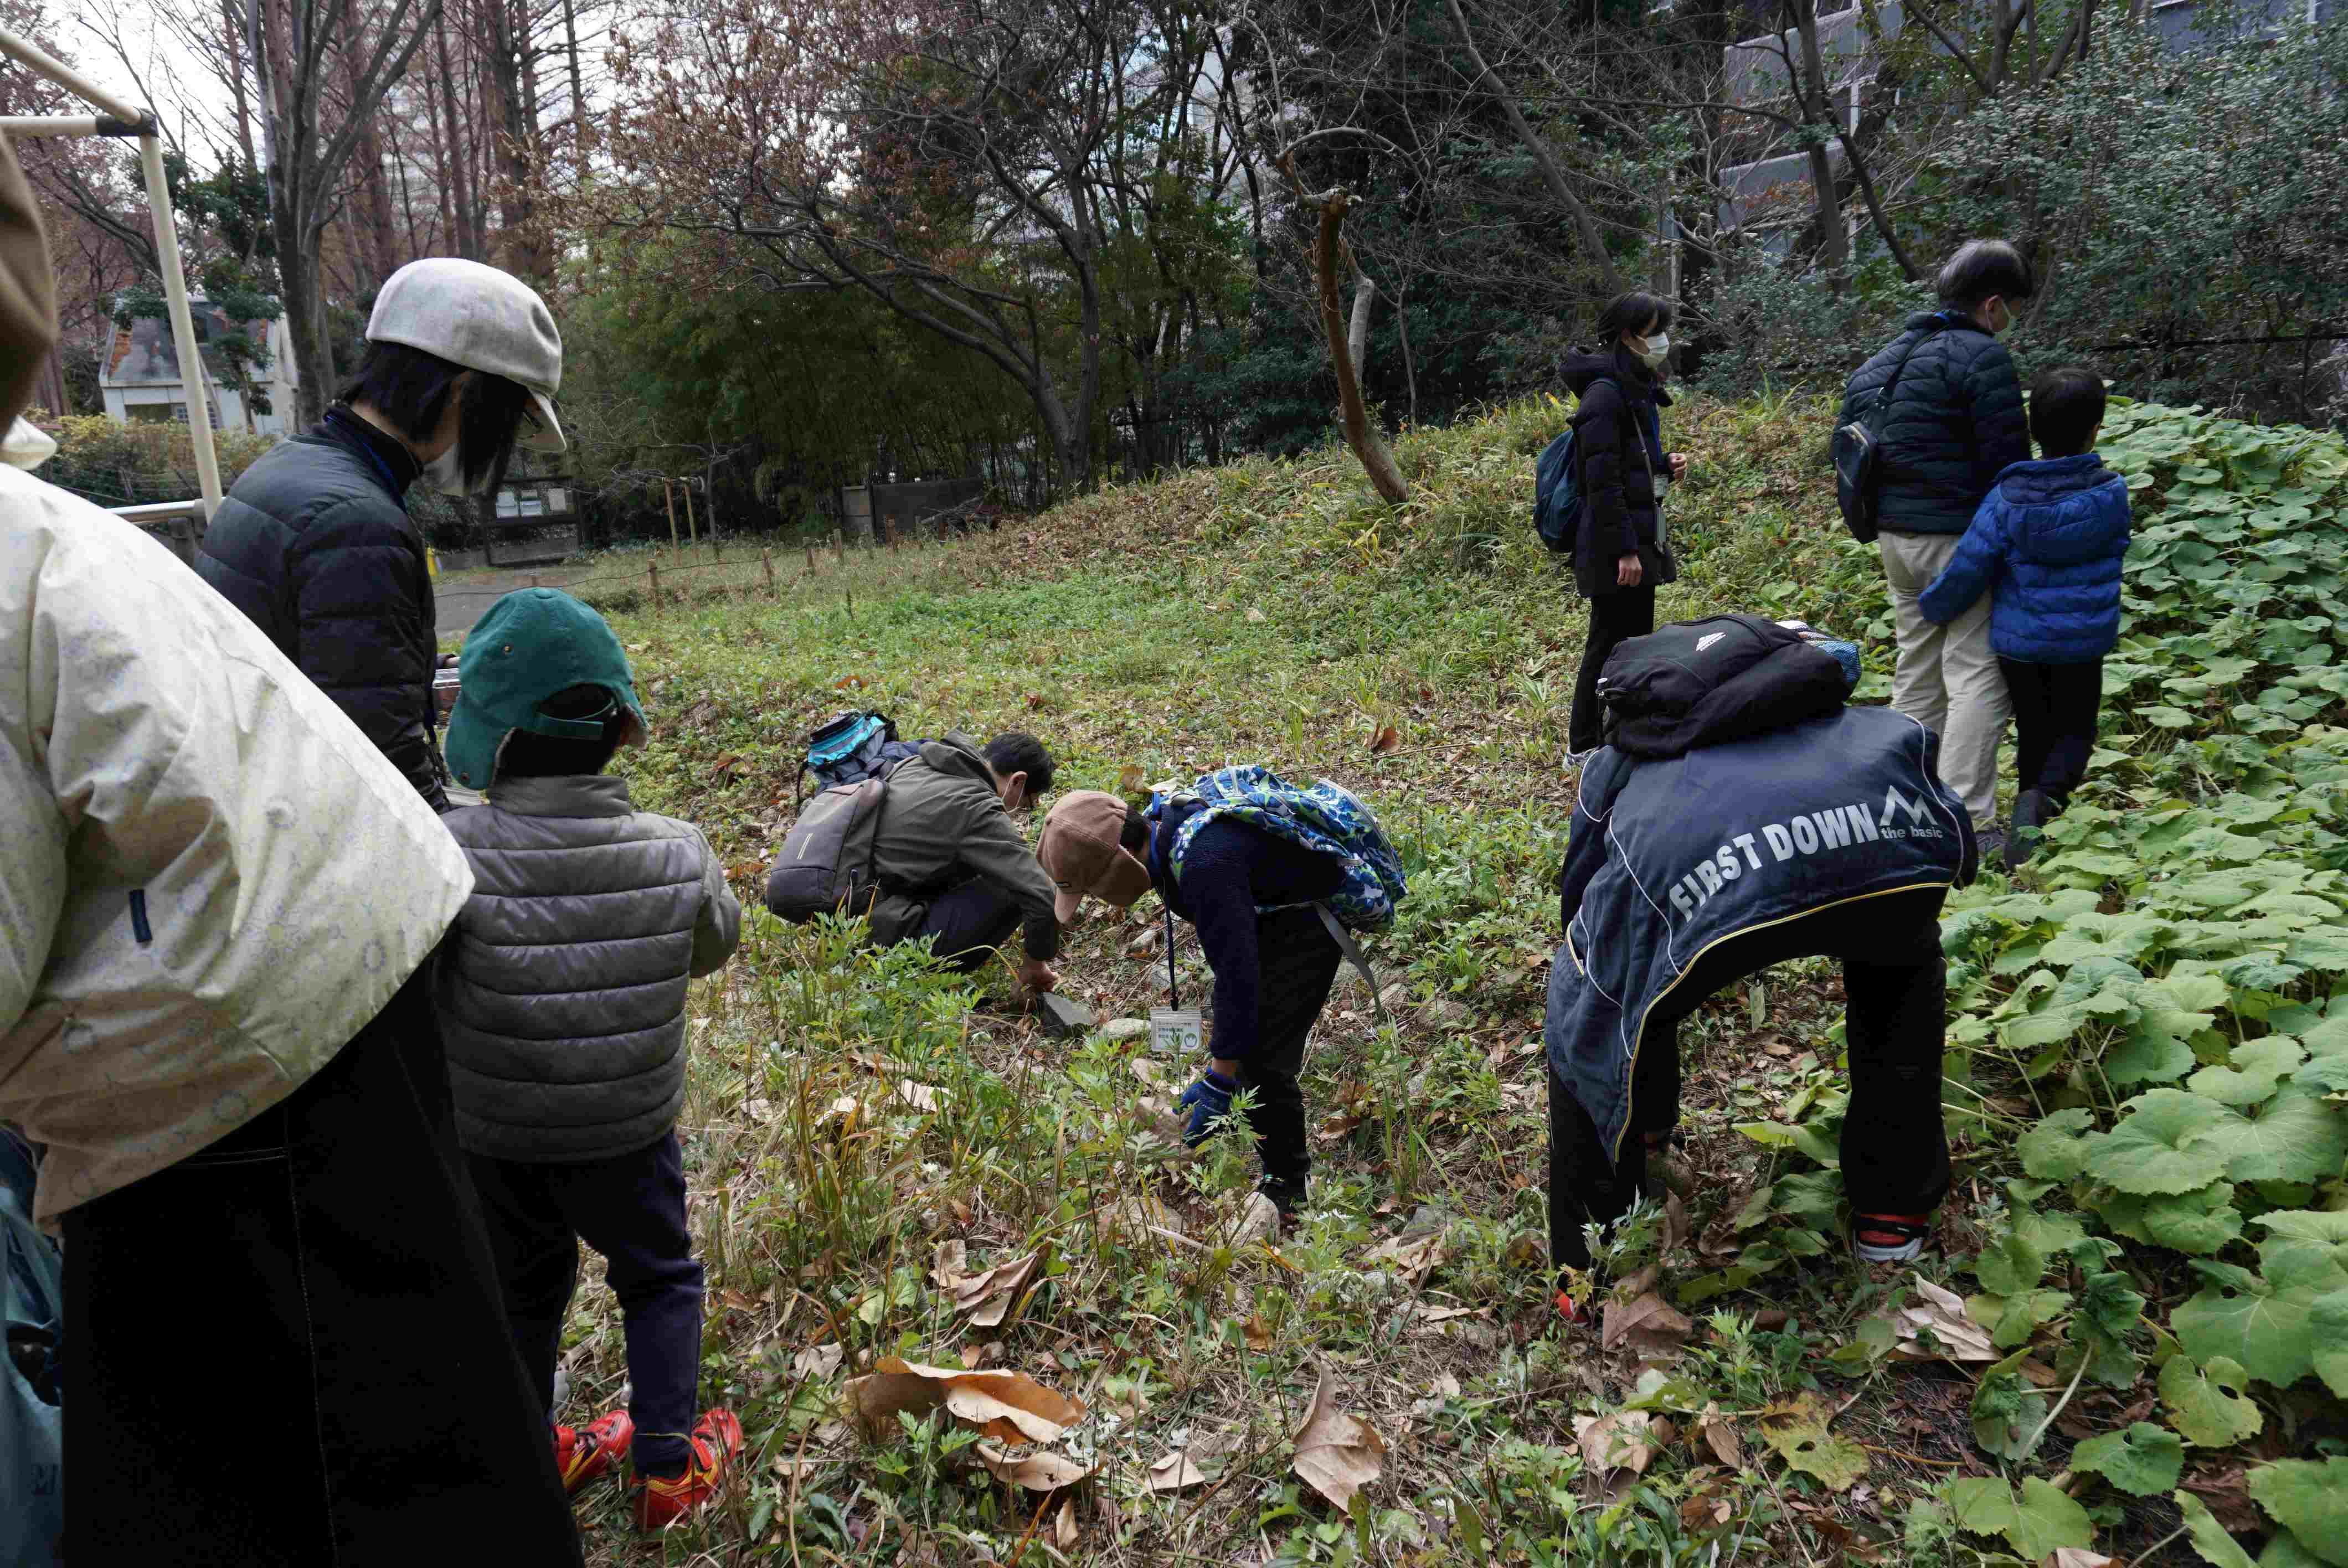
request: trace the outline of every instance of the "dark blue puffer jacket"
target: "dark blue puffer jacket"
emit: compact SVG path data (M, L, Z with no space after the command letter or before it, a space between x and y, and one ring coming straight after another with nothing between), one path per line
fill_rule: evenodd
M2126 480L2091 454L2015 464L2001 474L1947 567L1921 595L1919 607L1923 617L1938 624L1965 612L1985 590L1992 594L1991 642L1996 655L2019 661L2052 664L2085 663L2109 654L2117 641L2123 559L2130 540L2130 508Z
M1850 376L1837 424L1851 421L1859 396L1883 389L1912 345L1881 423L1882 470L1879 527L1883 533L1962 534L1999 473L2031 456L2023 395L2011 355L1988 332L1962 313L1944 310L1912 316L1900 334Z

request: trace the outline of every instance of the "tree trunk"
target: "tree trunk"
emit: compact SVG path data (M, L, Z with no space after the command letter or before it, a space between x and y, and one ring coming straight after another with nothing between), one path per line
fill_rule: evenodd
M1376 292L1374 282L1365 272L1357 272L1355 290L1347 337L1348 351L1357 380L1366 376L1369 320Z
M221 0L220 11L222 28L222 43L230 67L230 84L239 142L246 169L259 169L252 128L252 116L245 82L246 49L243 26L237 12L235 0Z
M1833 286L1838 293L1850 260L1849 238L1833 171L1828 140L1819 139L1809 148L1808 156L1821 256L1835 277ZM1821 132L1840 127L1828 97L1826 76L1818 34L1816 0L1790 0L1802 52L1801 99L1806 124Z
M321 328L314 247L304 255L299 247L290 254L281 250L280 280L288 343L296 371L294 429L305 429L322 418L332 391L333 371ZM283 181L272 178L273 221L280 234L299 234L301 226L283 197Z
M1319 210L1319 220L1313 253L1320 315L1337 380L1342 424L1347 441L1380 497L1392 504L1407 500L1409 490L1378 430L1366 413L1347 343L1346 319L1341 298L1339 280L1342 224L1353 200L1341 187L1305 200Z
M448 241L458 258L479 261L481 251L476 210L469 186L466 149L459 135L457 106L459 101L448 44L446 23L435 26L435 43L438 57L438 97L445 125L444 199L452 204L454 219Z
M1418 422L1415 363L1407 330L1407 291L1396 302L1396 319L1400 347L1406 369L1408 398L1408 423L1415 427Z

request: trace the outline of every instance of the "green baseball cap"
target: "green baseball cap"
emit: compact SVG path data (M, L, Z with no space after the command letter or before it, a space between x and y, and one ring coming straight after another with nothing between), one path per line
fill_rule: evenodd
M460 784L478 791L489 788L505 739L517 729L553 738L593 740L603 734L603 716L561 717L541 711L548 700L573 686L601 686L644 728L644 717L623 649L603 619L586 604L555 589L531 588L511 591L497 600L468 636L459 661L459 694L448 723L444 750L450 772Z

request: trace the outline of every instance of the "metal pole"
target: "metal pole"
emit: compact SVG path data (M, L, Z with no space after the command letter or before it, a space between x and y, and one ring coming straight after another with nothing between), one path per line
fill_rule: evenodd
M26 40L11 33L0 29L0 52L55 84L68 90L112 118L138 124L149 118L145 112L117 98Z
M93 116L0 116L0 131L11 136L93 137L108 133L101 128L121 124L110 118ZM136 128L128 128L129 134L137 135Z
M160 137L151 132L139 138L140 159L157 241L160 267L184 388L189 396L190 431L207 522L217 512L222 495L202 363L192 321L162 159Z

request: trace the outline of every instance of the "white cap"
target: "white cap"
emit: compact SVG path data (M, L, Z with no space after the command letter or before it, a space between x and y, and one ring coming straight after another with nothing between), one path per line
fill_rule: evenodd
M530 393L537 430L524 434L519 444L536 451L561 451L566 446L552 401L561 382L561 343L551 315L542 298L526 283L499 269L458 258L431 258L413 261L396 271L381 288L365 336L370 341L407 345L464 367L511 380Z

